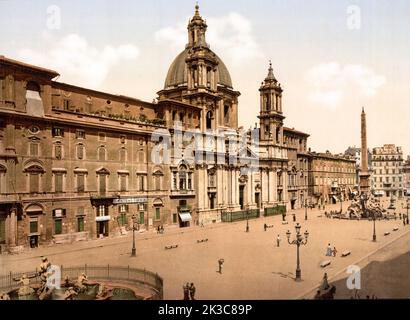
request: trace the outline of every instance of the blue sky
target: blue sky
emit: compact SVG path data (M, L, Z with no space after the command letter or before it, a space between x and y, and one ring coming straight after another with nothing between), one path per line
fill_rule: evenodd
M258 88L267 73L268 59L272 60L275 74L284 88L284 100L285 124L311 134L309 145L317 151L343 152L349 145L360 145L360 111L362 106L366 107L369 120L368 131L370 147L391 143L401 144L406 152L410 153L410 141L407 137L407 130L410 119L410 58L410 1L400 0L337 1L333 0L219 1L205 0L199 2L201 15L208 21L207 40L213 49L224 61L230 71L234 87L242 93L239 103L239 123L247 127L256 122L259 108ZM114 93L124 94L151 101L162 87L167 70L173 59L184 48L187 19L194 13L195 1L57 1L0 0L0 54L56 69L62 75L58 80ZM51 13L46 11L53 5L57 6L62 22L56 30L47 26ZM352 16L347 11L353 6L360 9L360 28L350 30L347 23Z

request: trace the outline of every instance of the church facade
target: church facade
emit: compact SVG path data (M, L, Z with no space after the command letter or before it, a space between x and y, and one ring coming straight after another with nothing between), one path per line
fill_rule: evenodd
M158 99L152 103L129 97L110 94L55 81L58 72L0 56L0 244L3 248L16 251L25 246L34 247L47 242L63 243L123 234L133 228L149 230L161 225L183 227L277 214L302 207L307 204L309 192L309 153L307 149L308 134L286 127L282 103L283 91L270 66L260 89L260 101L259 126L252 130L243 131L238 126L239 92L235 90L228 70L223 62L210 48L206 41L207 26L197 7L195 13L188 25L188 44L170 66L163 89L158 92Z

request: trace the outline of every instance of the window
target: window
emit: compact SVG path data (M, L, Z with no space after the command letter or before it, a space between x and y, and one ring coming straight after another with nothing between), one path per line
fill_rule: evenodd
M144 151L140 150L138 153L138 160L140 163L144 163L145 158L145 154Z
M173 172L172 188L172 190L176 190L177 188L177 173L175 172Z
M76 130L76 139L85 139L85 131L81 130Z
M161 191L161 177L160 175L156 175L154 176L155 184L155 190L159 191L160 189Z
M140 174L140 175L137 176L138 184L138 190L140 191L144 191L145 189L145 176Z
M98 148L98 160L101 161L105 161L106 159L106 150L104 146L102 146Z
M106 134L104 133L99 133L98 136L98 140L101 141L105 141L106 139Z
M55 219L55 234L61 234L62 232L62 219Z
M84 230L84 217L77 217L77 232L83 232Z
M77 174L77 192L81 193L85 191L85 175L83 174Z
M64 129L56 127L53 127L52 130L52 136L55 137L63 137L64 135Z
M39 154L39 144L35 142L31 142L30 145L30 147L29 152L31 157L37 157Z
M76 148L76 153L77 159L81 160L85 158L85 148L83 144L78 144Z
M120 142L121 144L125 144L126 142L126 136L125 135L121 135L120 138Z
M125 174L120 174L120 191L123 192L127 191L127 175Z
M69 110L70 108L70 100L64 99L63 102L63 109L65 110Z
M161 208L157 207L155 209L155 218L156 220L160 220L160 209Z
M173 223L177 223L177 215L175 212L173 215Z
M140 224L144 224L145 222L145 214L144 212L140 212L139 215L139 222Z
M230 118L230 107L227 105L225 105L224 108L224 118L225 124L229 124Z
M125 213L121 213L118 217L118 223L120 227L121 225L121 227L126 225L127 224L127 220L126 215Z
M29 192L32 193L37 193L39 192L39 188L40 174L38 173L32 172L30 173L29 174Z
M36 220L31 220L30 223L29 227L30 229L30 233L37 233L38 231L38 221Z
M99 191L100 193L104 193L107 191L106 180L106 176L108 175L104 174L99 174Z
M127 160L127 150L125 148L121 148L119 152L120 163L121 162L126 162Z
M128 212L128 205L122 204L119 206L119 211L120 213L124 213Z
M108 206L104 205L99 205L97 209L97 216L107 216L108 214Z
M215 187L215 175L214 173L210 173L208 177L209 177L209 187Z
M63 192L63 174L61 173L56 173L54 174L55 192L59 193Z
M58 144L55 144L54 148L54 152L55 158L59 160L62 159L62 145L60 143L56 143Z

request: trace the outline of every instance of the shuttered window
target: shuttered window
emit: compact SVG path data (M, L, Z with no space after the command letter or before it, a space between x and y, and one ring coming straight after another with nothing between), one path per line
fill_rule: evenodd
M30 189L30 193L38 193L39 191L39 174L37 173L30 173L29 177Z
M55 219L55 234L61 234L62 232L62 219Z
M55 176L55 192L59 192L57 193L63 192L63 177L62 173L56 173Z
M77 191L80 192L84 192L85 190L85 175L83 174L78 174L77 177Z
M84 217L78 217L77 220L77 232L83 232L84 230Z

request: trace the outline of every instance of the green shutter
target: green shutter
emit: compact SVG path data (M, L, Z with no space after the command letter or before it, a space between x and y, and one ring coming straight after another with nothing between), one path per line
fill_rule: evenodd
M62 220L60 219L56 219L55 222L55 234L61 234L62 232Z
M78 226L77 231L79 232L83 232L84 230L84 218L82 217L78 217L77 220Z
M140 212L140 224L144 224L145 213L144 212Z
M160 220L160 208L158 207L156 208L155 209L155 218L156 220Z
M38 222L36 221L30 221L30 233L37 233L38 231Z

